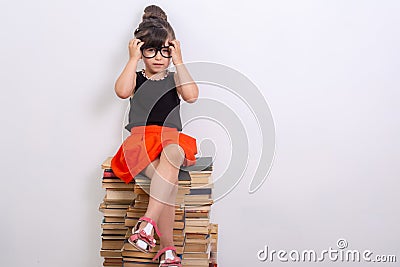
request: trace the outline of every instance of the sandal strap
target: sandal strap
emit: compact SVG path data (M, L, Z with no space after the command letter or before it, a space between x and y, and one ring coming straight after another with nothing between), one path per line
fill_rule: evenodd
M151 224L152 224L158 236L161 237L162 235L159 230L157 225L155 221L148 217L144 217L144 216L140 218L139 217L139 221L146 221Z
M151 247L155 247L156 243L155 239L151 236L146 234L146 232L142 230L143 231L141 231L130 236L129 239L133 242L137 240L140 240L144 242Z
M163 262L158 266L161 267L168 267L172 266L177 267L182 267L181 261L179 260L180 261L170 262Z
M168 258L160 262L163 264L180 264L181 262L181 258L177 256L176 256L172 259Z
M164 253L168 250L172 250L176 252L176 248L173 246L167 246L169 247L165 247L157 252L157 253L153 258L152 260L155 261L157 259Z

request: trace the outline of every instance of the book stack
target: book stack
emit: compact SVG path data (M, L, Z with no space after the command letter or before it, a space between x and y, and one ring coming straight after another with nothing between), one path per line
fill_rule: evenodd
M217 267L217 242L218 224L210 224L210 214L212 202L212 157L206 157L196 158L196 164L192 166L181 166L178 177L179 186L175 204L175 219L173 233L173 240L178 254L182 259L182 265L186 267ZM132 266L155 267L159 264L151 261L159 249L160 240L157 234L153 235L157 243L152 253L142 253L126 241L131 234L132 230L140 217L144 216L148 205L151 179L141 174L137 175L132 183L126 184L114 175L110 167L111 157L102 164L104 171L102 187L106 189L106 195L99 209L104 213L101 255L104 259L103 265L112 267L121 266L128 267Z
M188 167L187 169L191 178L191 185L189 194L185 195L185 239L184 252L182 256L182 265L192 267L209 266L212 260L211 255L211 244L212 244L210 216L211 206L213 204L212 193L213 184L212 175L212 163L211 158L205 157L197 160L196 165Z
M210 260L209 267L217 267L217 258L218 232L218 224L211 224L211 247Z
M102 229L102 245L100 254L104 259L103 266L116 267L122 266L123 261L122 252L121 250L125 241L126 233L128 229L125 225L125 219L126 211L135 197L133 189L134 185L125 183L120 179L114 175L109 166L111 158L102 164L102 168L104 169L102 182L102 186L106 191L106 193L102 203L100 204L99 209L103 214L104 217L101 225Z

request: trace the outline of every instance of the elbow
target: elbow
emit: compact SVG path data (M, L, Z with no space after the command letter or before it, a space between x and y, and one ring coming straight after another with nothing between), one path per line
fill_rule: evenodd
M130 93L129 95L128 90L118 90L116 86L114 89L117 96L122 99L126 99L126 98L130 97Z
M114 90L117 96L122 99L125 99L131 96L135 87L135 83L131 85L132 84L127 84L121 83L119 79L115 82L114 86Z
M193 99L189 99L185 102L191 103L195 103L197 100L197 98L191 98Z
M130 97L130 95L126 94L117 94L118 97L122 99L125 99Z
M196 86L195 85L195 90L193 90L186 96L184 100L189 103L195 103L197 101L199 93L198 87Z
M184 100L188 103L195 103L197 101L198 97L197 93L196 95L194 95L190 96L185 99Z

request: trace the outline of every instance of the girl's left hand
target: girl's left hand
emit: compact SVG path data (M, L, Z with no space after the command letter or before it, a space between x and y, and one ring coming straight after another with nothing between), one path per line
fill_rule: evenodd
M172 46L170 47L171 51L172 59L174 65L181 64L183 63L181 51L180 44L180 42L176 39L169 42Z

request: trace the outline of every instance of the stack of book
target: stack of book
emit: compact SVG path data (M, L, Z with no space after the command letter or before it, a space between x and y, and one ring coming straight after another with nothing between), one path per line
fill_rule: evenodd
M128 229L125 225L125 221L126 211L135 197L133 190L134 186L133 184L127 184L113 174L113 173L109 168L105 168L106 162L102 165L105 169L103 173L102 186L106 191L106 193L102 203L100 204L99 209L103 214L104 217L101 225L102 229L102 245L100 254L104 259L103 265L113 267L122 266L123 259L121 249L125 241L126 233Z
M212 196L212 157L207 157L196 158L196 165L190 166L181 166L178 177L179 186L175 204L175 218L173 232L173 240L178 254L182 259L182 265L186 267L217 267L217 242L218 224L210 224L210 210L213 203ZM101 255L104 259L103 265L111 267L122 266L126 267L135 266L151 267L159 265L151 260L159 249L160 240L157 234L153 235L157 243L152 253L143 253L127 242L127 238L132 234L132 229L140 217L144 216L148 205L151 179L140 174L136 176L133 182L126 184L112 173L110 165L111 156L101 165L104 170L103 181L103 186L106 190L106 196L100 206L100 210L104 213Z
M210 260L209 267L217 267L217 256L218 230L218 224L211 224L211 247Z
M189 194L185 195L185 237L184 252L182 256L182 265L194 267L209 266L211 259L211 246L212 242L210 217L211 205L213 204L212 193L213 184L212 175L212 169L211 158L206 157L197 160L196 165L188 167L187 169L191 178L191 185Z

